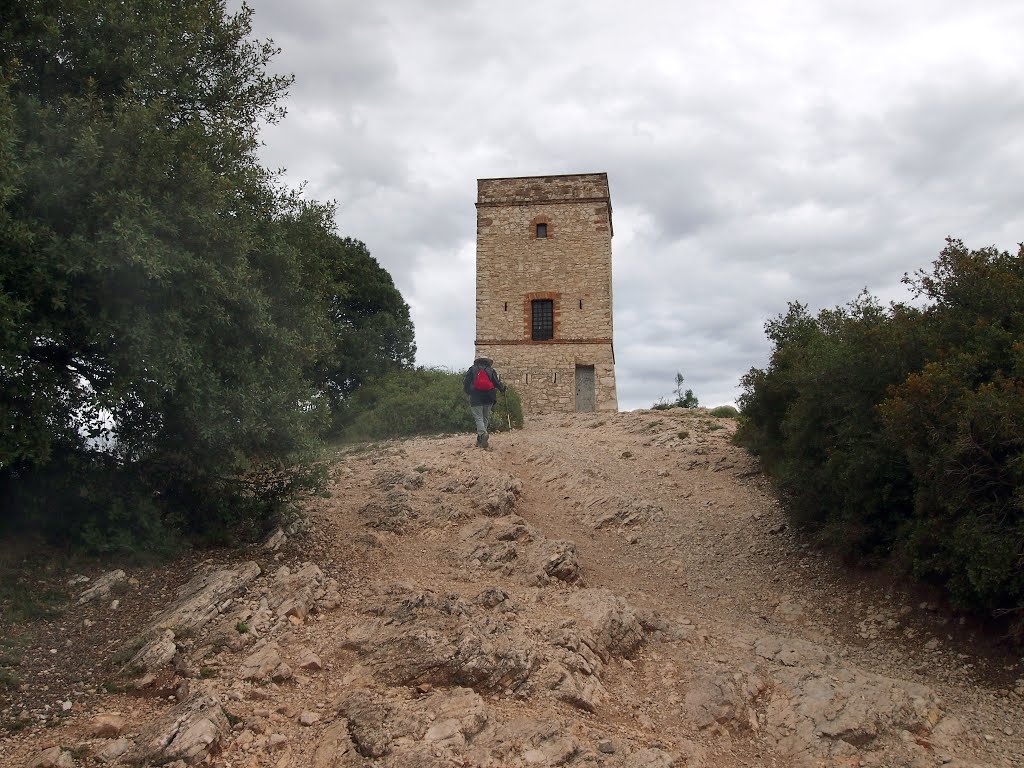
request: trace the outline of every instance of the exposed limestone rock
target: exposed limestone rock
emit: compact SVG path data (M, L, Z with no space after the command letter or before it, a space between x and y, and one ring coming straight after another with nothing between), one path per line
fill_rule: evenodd
M933 743L937 746L944 749L949 749L955 746L967 733L967 729L958 718L951 716L945 716L939 722L933 730L931 735Z
M33 759L29 764L29 768L74 768L75 762L70 752L64 751L59 745L45 750L37 755Z
M555 662L545 666L539 676L539 684L544 688L553 692L556 698L587 712L595 712L597 706L604 697L605 689L596 675L577 669L573 669L561 663Z
M83 605L96 599L104 599L110 595L112 590L120 585L125 584L127 580L126 573L122 570L118 569L106 573L97 578L95 582L81 594L77 602L78 605Z
M236 614L224 617L215 623L213 627L206 636L202 645L216 650L225 648L238 652L257 642L258 637L251 626L243 627L243 631L239 631L239 625L247 625L252 615L251 611L246 610Z
M98 713L91 721L89 730L92 736L98 738L117 738L122 734L127 724L126 718L119 713L115 712Z
M430 743L442 743L448 746L464 746L469 739L481 732L488 720L485 704L477 693L468 688L454 688L447 691L433 693L412 706L395 725L395 734L399 737L410 737Z
M373 499L365 504L359 511L360 516L368 526L374 529L402 533L409 527L411 521L416 520L420 515L409 502L408 494L399 489L394 489L388 492L384 499Z
M173 709L169 714L143 730L128 758L137 763L163 763L179 759L188 764L196 763L212 750L216 749L231 728L218 698L208 695L197 695Z
M464 526L459 535L465 543L462 551L465 558L490 570L499 570L506 574L512 573L514 568L520 568L524 573L524 581L530 585L539 585L555 579L572 583L580 579L581 571L575 544L569 541L549 541L517 515L511 514L504 517L479 519Z
M428 592L398 602L384 609L385 619L355 630L344 642L344 647L359 651L364 662L378 679L396 685L412 685L428 683L434 686L465 686L484 691L516 690L525 683L535 665L534 651L511 636L509 625L491 615L476 616L471 605L451 596L441 598Z
M383 631L373 639L368 661L378 678L397 685L408 685L426 682L436 686L465 685L479 690L490 691L515 690L525 683L534 665L533 652L518 647L506 638L493 637L475 625L459 625L450 621L446 626L416 626L396 631Z
M518 498L522 492L522 481L515 477L510 475L501 475L480 488L480 511L485 515L491 517L502 517L512 514L515 510Z
M551 631L548 635L548 641L559 649L560 655L553 655L552 663L546 665L538 677L539 686L553 692L558 699L589 712L594 712L606 693L598 674L604 664L601 658L594 650L598 643L589 631L581 631L572 627L563 627Z
M387 467L375 473L373 480L374 485L378 488L384 490L390 490L404 483L406 479L406 473L402 470L392 467Z
M273 532L263 544L263 548L268 551L275 552L279 550L287 541L288 537L282 529L278 528Z
M324 596L326 589L326 579L321 569L315 563L307 562L293 572L286 565L278 569L273 579L268 597L268 606L279 617L294 616L303 621L314 608L318 599Z
M757 656L776 662L785 666L795 666L806 663L821 665L829 663L836 663L834 659L821 647L805 641L789 638L783 638L775 636L765 636L755 641L754 650Z
M279 646L273 642L268 642L245 659L240 666L238 673L239 678L246 680L263 681L267 680L282 681L292 677L292 670L282 659Z
M122 673L130 672L137 673L153 672L161 669L170 663L174 658L177 651L174 632L168 628L144 644L122 669Z
M326 580L326 588L322 597L318 598L317 603L318 610L322 612L332 610L338 607L342 604L343 600L339 585L336 579L330 578Z
M390 708L385 700L377 693L368 689L357 689L344 694L337 704L339 714L347 719L350 737L360 755L370 758L381 758L390 751L391 735L385 725L390 713Z
M340 719L331 724L325 731L313 756L311 764L312 768L354 768L365 765L365 761L357 750L350 735L348 720Z
M690 683L684 699L684 709L689 720L699 728L704 729L717 723L723 725L736 719L738 715L738 704L739 698L736 694L731 677L721 673L709 673L696 676Z
M358 689L347 692L338 701L339 711L346 713L327 728L313 758L313 766L364 766L380 764L398 768L422 768L467 764L461 756L481 735L488 723L486 707L480 696L470 689L455 688L447 691L435 691L411 701L402 696L388 698L374 690Z
M477 545L471 552L469 559L476 562L490 570L502 570L520 558L520 547L514 542L501 541L493 543Z
M311 671L317 671L322 669L322 663L319 657L312 651L308 649L302 649L299 654L297 665L300 669Z
M535 558L539 565L540 571L546 576L570 583L578 581L582 574L575 544L569 541L545 541L537 546Z
M635 611L621 598L604 589L585 589L575 593L571 599L570 607L579 612L584 623L588 625L596 641L594 650L606 663L612 656L629 658L645 640L644 630Z
M492 754L520 755L525 765L558 766L567 764L581 752L581 745L573 738L564 734L561 724L528 719L517 719L498 726L487 740Z
M132 741L126 738L119 738L105 743L95 750L94 754L101 762L108 763L116 760L129 751L132 746Z
M463 527L459 536L465 543L462 551L467 560L479 562L483 566L493 570L500 569L508 563L519 559L521 553L525 552L529 543L539 538L539 534L518 515L510 515L504 518L476 520Z
M159 629L171 629L179 633L184 630L198 630L220 614L220 604L228 597L238 592L253 582L260 575L261 570L258 564L252 561L241 564L236 568L219 570L195 577L180 589L178 600L154 618L152 626Z
M474 604L490 609L496 608L501 611L506 612L515 610L515 606L510 599L508 593L501 589L497 588L490 588L483 591L474 598Z
M488 496L481 504L480 508L484 515L491 517L499 517L509 515L515 510L516 498L512 493L502 492Z
M894 754L913 754L916 744L899 738L901 732L927 737L944 717L935 693L924 686L897 680L839 665L822 649L808 642L766 637L755 642L756 654L778 663L769 673L775 684L767 710L767 726L783 751L799 763L811 765L823 758L838 758L856 751L888 746Z

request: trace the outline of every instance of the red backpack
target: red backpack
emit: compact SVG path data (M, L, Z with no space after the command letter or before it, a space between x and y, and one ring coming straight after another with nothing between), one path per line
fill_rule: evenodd
M490 391L496 389L485 368L480 368L473 383L473 388L478 391Z

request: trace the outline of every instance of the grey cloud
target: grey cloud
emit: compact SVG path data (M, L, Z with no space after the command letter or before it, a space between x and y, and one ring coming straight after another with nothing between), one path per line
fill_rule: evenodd
M285 50L275 67L297 74L285 122L266 131L265 160L288 167L292 183L309 180L309 195L339 201L339 229L366 242L412 305L422 363L461 367L473 347L474 182L478 177L608 171L614 208L615 320L620 406L641 407L670 394L677 369L704 402L715 404L735 398L739 376L768 357L762 324L796 299L815 310L851 300L865 285L885 300L906 298L901 275L929 263L950 233L974 245L1014 246L1024 227L1024 198L1013 172L1024 158L1024 93L1016 32L1024 25L1024 6L1010 0L995 0L972 7L956 2L828 2L791 6L783 15L771 4L734 0L713 4L648 3L636 13L611 0L521 1L511 5L462 0L438 4L401 0L385 3L254 0L257 35L273 37Z

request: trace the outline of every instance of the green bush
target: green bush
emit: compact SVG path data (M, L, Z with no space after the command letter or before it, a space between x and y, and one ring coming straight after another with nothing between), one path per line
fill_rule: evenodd
M463 390L463 373L433 368L419 368L397 371L369 381L349 398L339 412L336 433L341 439L356 441L397 438L425 434L473 432L475 428L467 397ZM520 398L510 387L506 396L498 394L498 404L492 412L491 429L497 431L508 428L509 414L514 428L522 428L523 420Z
M72 2L4 4L0 13L0 451L0 534L37 530L102 554L154 547L178 535L233 543L266 529L318 475L312 462L327 415L325 394L370 369L412 361L407 307L363 247L335 235L333 206L303 200L258 160L259 128L280 119L291 78L270 73L275 46L251 39L251 8L229 12L222 0L179 3Z
M496 407L492 410L490 432L502 432L509 431L511 425L511 429L520 429L523 425L523 415L521 401L519 395L512 387L508 387L505 395L498 394Z
M738 409L731 405L721 405L710 410L710 415L717 418L736 418L740 415Z
M683 389L683 384L685 380L682 374L677 372L675 378L676 386L674 391L675 399L669 403L662 400L652 405L652 410L665 410L677 407L688 408L695 408L699 407L699 403L698 399L691 389Z
M894 559L919 578L944 588L954 606L988 615L1015 616L1017 632L1024 632L1024 341L1024 245L1016 256L990 248L971 251L951 239L931 269L903 279L926 304L883 306L866 293L849 305L810 316L800 303L765 326L774 347L768 366L744 375L738 440L756 454L787 499L790 515L847 556Z

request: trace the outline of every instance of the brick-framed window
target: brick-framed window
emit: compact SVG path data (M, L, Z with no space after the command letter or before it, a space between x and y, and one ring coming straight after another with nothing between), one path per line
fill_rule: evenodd
M554 336L554 301L550 299L533 299L531 303L531 340L536 341L551 340Z
M540 240L552 239L554 236L553 225L549 216L541 214L530 220L530 236L535 239Z
M543 343L559 339L559 333L561 308L560 293L547 291L527 293L523 298L523 339L529 341Z

